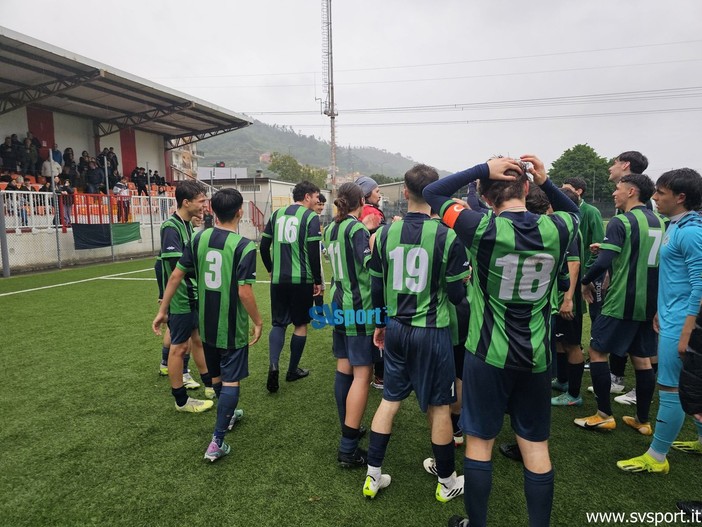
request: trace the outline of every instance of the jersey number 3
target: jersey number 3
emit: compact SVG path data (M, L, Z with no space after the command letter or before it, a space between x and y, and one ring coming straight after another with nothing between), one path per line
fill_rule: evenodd
M222 256L219 252L213 251L208 251L204 259L209 263L208 269L204 274L204 279L206 287L210 289L217 289L221 287L222 283Z

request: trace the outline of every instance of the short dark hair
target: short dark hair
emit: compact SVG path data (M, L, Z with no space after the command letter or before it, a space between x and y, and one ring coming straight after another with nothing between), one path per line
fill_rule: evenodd
M575 205L579 205L580 201L580 198L577 193L571 190L572 189L560 189L560 191L570 199Z
M580 177L570 177L564 180L564 184L567 184L578 190L582 190L583 194L587 192L587 183L585 179Z
M327 200L325 196L320 191L318 198L320 203L326 203Z
M644 155L637 151L626 151L617 156L616 160L624 162L629 162L630 168L631 173L638 174L643 174L648 166L648 159Z
M362 188L354 182L348 182L341 185L337 191L337 196L333 204L337 207L337 214L335 218L335 222L339 223L345 219L350 212L361 206L364 195Z
M551 204L545 192L537 185L530 185L529 190L526 196L525 201L527 210L535 214L546 214Z
M238 190L231 188L224 188L215 193L212 197L210 203L212 210L220 222L225 223L231 221L236 215L241 208L243 203L243 198L241 194Z
M175 195L177 206L179 208L181 207L184 200L193 200L200 195L206 195L206 188L201 182L194 180L185 180L180 182L176 188Z
M499 207L504 201L515 198L525 198L524 185L528 180L526 164L519 162L522 172L520 173L515 170L509 170L505 171L505 175L515 176L515 180L510 181L500 180L482 179L480 182L480 194L489 200L495 207Z
M675 194L685 194L685 200L683 204L686 210L699 210L702 206L702 176L695 170L688 168L681 168L666 172L659 177L655 184L656 188L662 187L668 189Z
M321 189L314 184L310 182L305 180L295 185L293 189L293 201L297 202L300 201L304 201L305 195L310 194L319 193Z
M422 193L425 187L439 179L439 175L435 168L424 164L417 164L406 172L404 176L404 183L407 190L416 201L425 202Z
M630 174L621 178L620 183L626 183L636 187L639 192L639 200L643 203L647 203L655 191L655 187L652 181L648 176L641 174Z

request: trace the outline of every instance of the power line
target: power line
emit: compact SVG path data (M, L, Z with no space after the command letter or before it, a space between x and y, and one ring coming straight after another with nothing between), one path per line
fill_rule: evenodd
M372 114L395 113L437 112L532 107L562 105L641 101L663 100L698 97L702 96L702 86L697 87L689 87L653 90L615 92L611 93L551 97L465 103L457 103L434 105L425 105L390 107L362 108L340 109L343 114ZM317 115L319 111L303 110L286 111L244 112L248 115Z
M505 72L490 74L444 77L434 77L410 79L368 81L346 82L335 82L336 85L354 86L363 85L407 83L422 82L450 81L472 79L504 77L555 73L598 70L602 69L625 68L644 66L665 65L693 62L701 62L701 58L687 59L660 61L652 62L619 64L606 66L597 66L573 68L566 68L520 72ZM303 87L315 87L316 83L296 83L298 84L254 85L215 85L179 86L178 89L226 88L230 89L243 88L280 88Z
M416 68L453 65L523 59L542 58L553 56L560 56L589 53L595 53L633 49L702 43L702 39L696 39L663 43L646 44L605 48L598 48L586 50L578 50L526 55L473 59L457 61L389 66L382 66L366 68L342 69L337 69L336 72L353 72ZM297 72L271 73L237 74L225 74L211 75L154 77L161 80L184 79L229 78L284 76L319 74L321 71L301 71Z
M626 116L669 113L676 113L696 111L702 111L702 107L691 107L687 108L678 108L651 110L629 111L622 111L582 114L574 114L547 116L538 116L463 120L441 121L403 122L373 123L341 123L336 125L343 127L373 127L396 126L418 126L441 125L465 125L506 122L525 122L551 120L555 120L620 116ZM290 124L289 127L312 128L323 127L320 125L297 124Z

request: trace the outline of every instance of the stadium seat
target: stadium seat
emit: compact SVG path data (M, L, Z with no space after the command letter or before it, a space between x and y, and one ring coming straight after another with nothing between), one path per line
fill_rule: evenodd
M26 175L25 177L24 175L24 180L30 183L30 184L34 184L36 183L36 179L35 176L30 175Z
M8 184L7 182L0 182L0 190L5 190Z

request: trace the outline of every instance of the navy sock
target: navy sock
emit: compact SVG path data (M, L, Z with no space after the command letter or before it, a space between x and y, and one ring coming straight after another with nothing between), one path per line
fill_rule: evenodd
M168 363L168 359L170 348L169 346L163 346L162 349L162 364L166 365Z
M221 382L217 382L219 383L213 383L212 386L215 392L217 398L219 398L221 393L222 387L223 386Z
M202 380L205 387L212 387L212 379L211 375L207 372L208 373L200 373L201 380Z
M625 373L625 369L627 361L627 356L621 357L614 354L610 354L609 360L610 370L612 374L618 377L623 377Z
M562 384L568 381L568 370L567 353L556 353L556 375L558 382Z
M524 467L524 492L526 497L529 520L529 527L549 527L553 500L554 486L554 473L553 469L546 473L542 474L535 474Z
M217 404L217 417L213 436L213 440L221 447L225 435L234 412L238 404L240 387L236 386L223 386Z
M612 415L610 396L610 390L611 382L609 364L606 362L591 362L590 366L590 370L594 392L596 396L598 410L608 415Z
M183 385L179 388L172 388L172 394L174 397L178 406L183 406L187 403L188 397L186 389Z
M368 456L368 465L376 467L381 467L384 459L391 434L384 434L375 432L371 430L369 441Z
M337 409L341 427L343 429L345 423L346 407L346 400L353 381L353 375L345 374L336 370L334 389L334 393L337 406Z
M437 471L438 478L447 478L451 476L455 469L455 447L453 441L444 445L439 445L432 442L432 450L434 455Z
M639 422L644 423L649 421L649 412L655 388L655 375L653 369L646 369L644 370L635 370L636 382L636 411Z
M582 379L584 371L584 362L581 362L577 364L568 364L568 383L569 387L568 392L571 396L577 398L580 394L581 387L582 383Z
M355 429L344 425L342 427L342 435L339 450L343 453L348 454L352 454L356 449L358 445L359 441L359 429Z
M460 413L458 414L451 413L451 418L453 430L454 435L462 431L459 423L460 419Z
M290 345L290 349L291 353L288 371L291 372L295 372L299 365L304 349L306 341L306 336L293 335L291 338Z
M188 373L189 369L189 365L190 355L189 353L186 353L183 358L183 374Z
M464 457L464 502L467 515L469 519L469 525L472 527L485 527L487 523L488 500L491 492L492 478L492 461L478 461Z
M285 338L286 327L274 326L270 329L269 338L269 358L271 369L277 370Z

